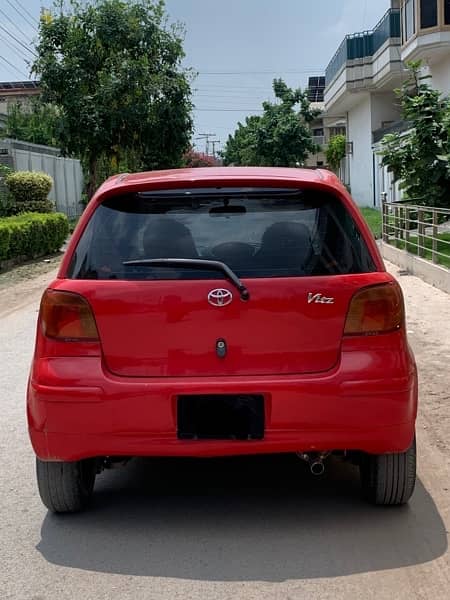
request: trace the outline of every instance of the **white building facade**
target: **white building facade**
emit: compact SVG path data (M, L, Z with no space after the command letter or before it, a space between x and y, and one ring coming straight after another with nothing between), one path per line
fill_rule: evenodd
M325 106L327 127L345 123L347 140L347 176L353 197L361 206L373 206L378 204L377 161L373 151L373 132L388 127L400 119L399 107L393 90L401 85L405 77L405 70L400 56L401 38L400 5L394 2L392 7L372 30L346 36L326 69Z
M446 95L450 95L450 0L402 0L401 5L402 37L401 57L403 61L421 60L425 68L431 76L431 85Z
M353 197L361 206L378 206L383 193L389 202L401 199L401 192L386 169L382 168L379 143L385 133L404 129L398 104L394 89L400 87L408 75L405 66L406 61L422 60L425 71L431 75L430 83L445 95L450 94L450 0L391 0L391 7L373 30L346 36L327 68L326 75L325 101L326 123L331 126L334 122L345 123L347 139L347 177Z

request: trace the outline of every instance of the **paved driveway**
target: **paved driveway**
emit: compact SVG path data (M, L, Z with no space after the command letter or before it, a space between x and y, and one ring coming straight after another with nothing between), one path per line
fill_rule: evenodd
M24 401L26 379L32 351L39 294L51 272L3 289L0 298L0 375L2 383L0 429L1 468L0 473L0 600L98 600L253 599L257 600L318 599L425 599L442 600L450 598L448 532L450 525L450 297L412 277L400 277L408 305L410 337L420 368L422 406L418 425L419 479L415 494L408 508L376 508L360 502L358 475L355 468L333 461L324 478L312 478L305 465L292 456L210 460L135 460L122 470L104 472L97 480L94 505L88 513L61 517L47 514L36 493L33 455L25 430Z

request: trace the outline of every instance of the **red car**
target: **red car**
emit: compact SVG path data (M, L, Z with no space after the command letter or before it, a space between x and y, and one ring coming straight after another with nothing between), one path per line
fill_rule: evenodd
M313 473L322 474L328 456L335 453L359 463L363 494L375 504L402 504L409 500L415 485L415 423L417 408L417 372L407 340L403 300L399 285L385 269L373 237L353 201L336 176L324 170L260 168L211 168L166 171L116 176L105 182L87 207L73 235L57 276L43 295L38 321L36 345L28 388L27 405L30 437L36 454L39 491L44 504L53 512L70 512L84 508L92 495L96 473L105 467L134 456L175 456L208 457L265 453L295 453L310 464Z

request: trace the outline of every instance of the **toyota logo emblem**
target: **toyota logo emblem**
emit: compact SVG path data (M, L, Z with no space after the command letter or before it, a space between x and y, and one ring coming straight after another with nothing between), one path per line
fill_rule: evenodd
M218 307L226 306L232 302L233 296L232 294L228 289L215 289L209 292L208 297L208 302L212 305Z

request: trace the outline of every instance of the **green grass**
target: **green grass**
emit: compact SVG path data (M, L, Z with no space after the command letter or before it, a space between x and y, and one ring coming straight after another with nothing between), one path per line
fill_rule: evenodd
M381 211L378 209L367 207L363 207L360 209L375 238L377 239L381 237L382 231L382 218Z
M450 269L450 233L441 233L436 236L440 239L437 244L437 251L445 255L437 255L437 263ZM395 240L394 245L400 249L405 249L412 254L418 255L418 235L411 235L408 243L402 240ZM420 245L425 246L422 257L428 260L432 261L432 240L428 238L424 238Z

